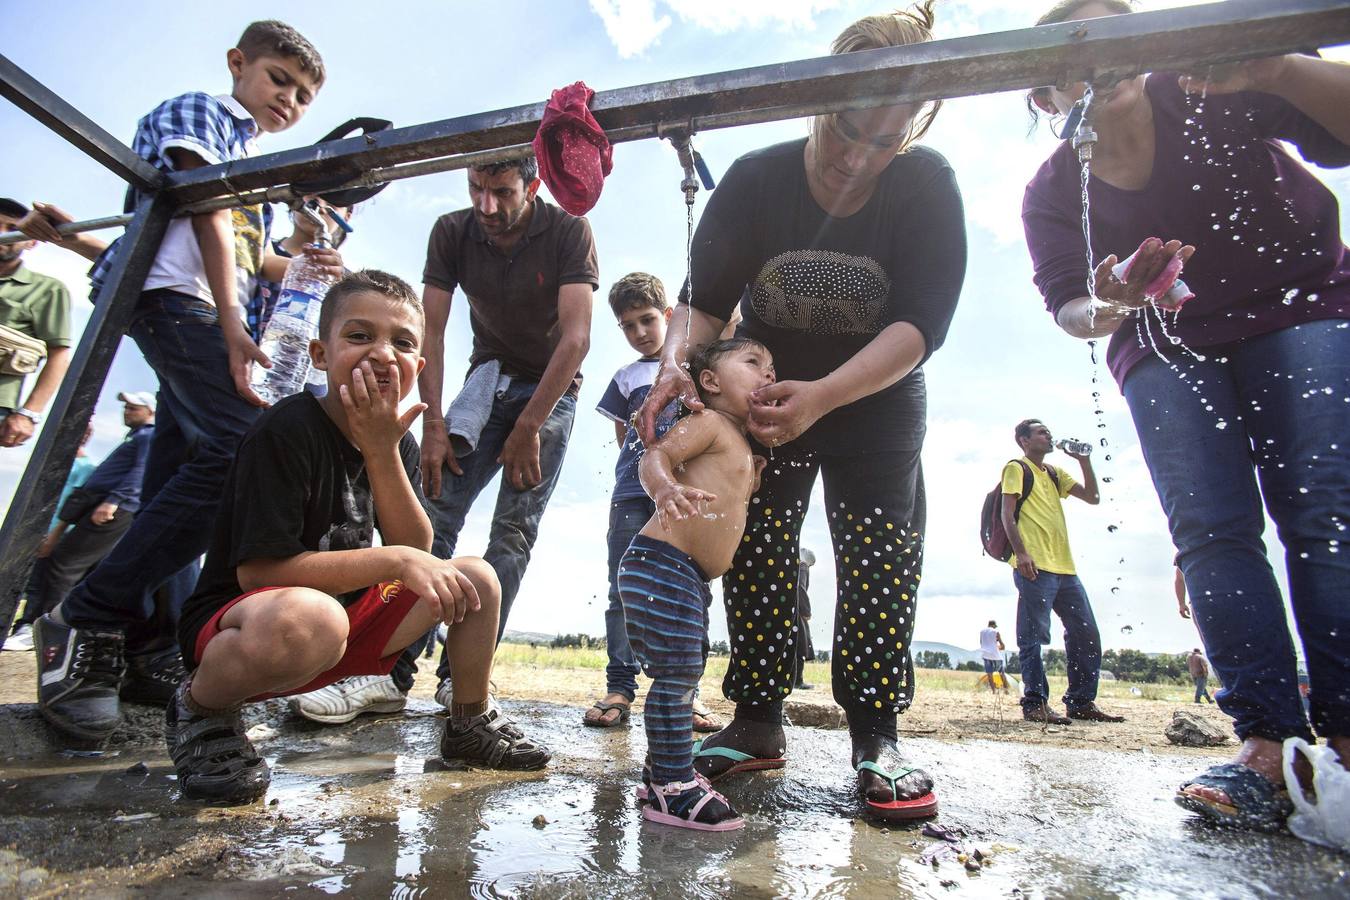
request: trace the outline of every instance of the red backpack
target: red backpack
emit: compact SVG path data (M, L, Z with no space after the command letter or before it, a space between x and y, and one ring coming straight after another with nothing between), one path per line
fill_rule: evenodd
M981 511L980 528L981 542L985 553L1003 562L1008 561L1013 554L1011 543L1001 520L1002 500L1002 485L1001 481L985 497ZM1034 476L1030 466L1023 459L1009 460L1018 464L1023 468L1023 484L1021 493L1016 502L1013 515L1014 523L1020 519L1020 511L1034 484ZM1046 471L1058 491L1059 481L1056 469L1052 466L1046 465Z

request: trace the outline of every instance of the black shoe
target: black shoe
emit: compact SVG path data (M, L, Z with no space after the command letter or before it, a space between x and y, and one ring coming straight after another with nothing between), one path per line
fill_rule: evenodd
M544 745L528 739L520 729L496 708L489 708L486 713L467 719L460 719L452 716L446 719L440 743L440 756L445 763L479 765L490 768L516 770L532 770L544 768L551 759L551 750Z
M81 740L99 742L111 736L121 723L117 691L124 669L123 655L124 635L118 632L97 632L81 630L58 622L50 615L42 615L34 625L35 647L38 652L38 700L40 713L56 729L64 734Z
M156 653L128 656L126 673L120 688L120 698L124 701L164 707L170 702L179 683L187 676L179 651L175 648Z
M270 783L270 772L265 761L259 757L246 735L240 709L220 711L212 715L199 715L188 708L184 698L191 682L185 678L166 707L165 735L169 753L174 763L181 794L184 798L223 803L248 803L264 795Z
M1047 724L1062 725L1072 724L1070 719L1053 712L1044 704L1032 707L1024 707L1022 716L1025 720Z

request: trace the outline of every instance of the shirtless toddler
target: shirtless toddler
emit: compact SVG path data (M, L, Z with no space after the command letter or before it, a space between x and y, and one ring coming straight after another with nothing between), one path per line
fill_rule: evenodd
M651 682L644 717L651 763L642 815L650 821L707 831L725 831L741 827L745 820L701 777L694 774L692 748L692 699L706 662L711 578L720 577L729 567L744 530L748 502L765 461L753 454L745 436L751 393L775 381L771 354L759 343L742 337L710 343L690 361L690 375L706 408L679 420L643 457L639 471L642 484L654 502L656 513L633 540L619 567L618 580L631 648Z

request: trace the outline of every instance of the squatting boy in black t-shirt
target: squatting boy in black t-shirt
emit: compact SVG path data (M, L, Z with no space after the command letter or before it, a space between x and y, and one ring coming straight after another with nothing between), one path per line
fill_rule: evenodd
M179 635L185 661L194 671L181 685L166 714L169 747L185 797L242 803L262 796L271 776L245 735L239 710L244 702L312 691L349 675L388 674L402 650L439 621L449 625L447 647L455 672L453 708L441 739L441 756L500 768L541 768L552 754L524 737L486 700L501 596L496 574L481 558L438 559L430 554L432 527L421 500L418 447L406 430L424 407L397 410L421 370L424 321L421 303L404 280L370 269L350 275L328 292L310 353L313 365L327 374L328 393L321 399L305 393L285 399L263 415L244 439L231 470L198 591L185 603ZM371 547L377 528L384 546Z

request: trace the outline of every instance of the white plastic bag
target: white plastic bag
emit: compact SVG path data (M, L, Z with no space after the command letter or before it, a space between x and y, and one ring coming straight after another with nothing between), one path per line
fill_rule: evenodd
M1350 774L1339 762L1335 751L1326 746L1313 746L1296 737L1291 737L1283 743L1283 767L1286 786L1295 809L1288 822L1291 832L1306 841L1350 852ZM1311 802L1306 796L1293 770L1296 754L1302 752L1313 766L1313 791L1317 802Z

